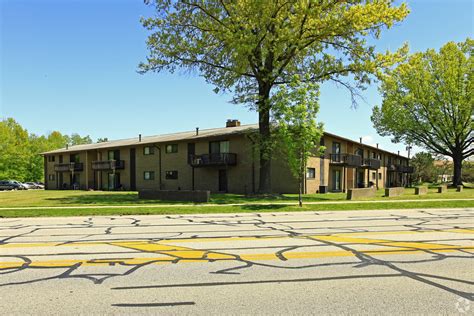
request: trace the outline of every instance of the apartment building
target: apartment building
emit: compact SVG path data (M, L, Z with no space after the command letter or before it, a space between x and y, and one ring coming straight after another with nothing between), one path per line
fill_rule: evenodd
M44 168L46 189L121 190L159 189L166 190L209 190L213 192L224 192L246 194L255 192L259 182L259 167L258 149L254 141L259 125L240 125L239 120L227 120L226 127L154 136L138 137L101 143L72 146L44 153ZM305 183L305 193L343 192L350 188L374 186L379 188L408 185L409 175L413 170L407 158L384 150L326 132L320 141L326 148L323 156L311 157L308 162ZM298 189L297 181L292 175L282 154L277 151L272 162L272 189L278 193L296 193Z

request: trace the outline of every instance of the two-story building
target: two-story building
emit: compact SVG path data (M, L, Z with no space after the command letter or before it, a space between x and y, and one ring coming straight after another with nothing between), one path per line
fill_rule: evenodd
M139 136L134 138L90 144L72 146L44 153L44 168L46 189L138 190L143 189L181 190L209 190L213 192L225 192L246 194L255 192L258 186L259 176L258 170L259 162L258 148L255 143L255 135L258 131L258 124L241 126L238 120L228 120L225 128L219 128L153 136ZM305 193L343 192L350 188L374 186L381 188L408 185L408 175L414 171L409 165L407 158L384 150L329 133L324 133L320 143L326 147L324 156L310 157L306 168ZM272 163L272 189L278 193L296 193L298 189L297 181L292 175L286 163L286 159L280 154L275 154Z

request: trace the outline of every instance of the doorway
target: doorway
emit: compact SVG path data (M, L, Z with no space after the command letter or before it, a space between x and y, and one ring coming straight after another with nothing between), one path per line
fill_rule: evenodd
M333 191L341 191L341 170L333 170L332 175Z
M228 183L227 174L227 170L219 170L218 177L218 184L219 188L218 188L220 192L227 192L228 190Z
M120 179L120 174L118 173L109 173L108 176L108 190L116 190L121 188Z

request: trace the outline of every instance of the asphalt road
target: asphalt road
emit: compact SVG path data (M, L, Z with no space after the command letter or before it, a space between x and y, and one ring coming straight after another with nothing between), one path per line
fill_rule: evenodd
M434 210L404 210L190 215L6 219L0 219L0 314L33 314L316 314L434 314L474 315L474 209L438 209Z

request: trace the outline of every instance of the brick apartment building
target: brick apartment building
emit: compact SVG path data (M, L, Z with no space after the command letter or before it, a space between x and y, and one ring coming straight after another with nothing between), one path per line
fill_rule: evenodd
M44 153L44 168L46 189L54 190L61 189L128 190L133 191L143 189L181 190L209 190L213 192L224 192L245 194L255 192L259 182L258 162L258 152L252 137L258 130L258 125L242 125L236 120L228 120L225 128L218 128L153 136L139 137L93 144L77 145ZM413 172L413 167L409 167L407 158L384 150L329 133L324 133L320 143L326 147L324 156L311 157L308 162L305 183L305 193L343 192L350 188L374 186L381 188L407 185L408 175ZM297 181L292 175L282 155L275 155L272 164L272 190L278 193L297 193L298 189Z

